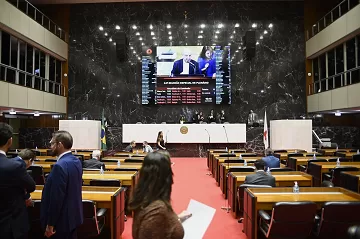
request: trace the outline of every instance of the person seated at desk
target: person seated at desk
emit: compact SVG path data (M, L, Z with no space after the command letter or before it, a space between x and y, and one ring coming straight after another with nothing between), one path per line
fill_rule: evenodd
M184 236L184 230L182 223L192 215L185 211L177 215L171 205L171 195L173 180L173 172L171 166L170 158L167 153L157 151L146 155L139 173L139 178L134 190L133 194L129 202L129 209L134 212L132 231L132 235L133 239L147 239L151 238L155 239L182 239Z
M265 163L265 170L267 170L269 168L280 168L280 160L272 155L272 150L269 148L265 150L265 157L262 158L262 159Z
M149 145L147 141L144 141L143 144L143 151L144 153L148 153L153 152L153 150L151 146Z
M133 140L134 141L131 141L129 145L126 147L124 151L127 152L133 153L133 149L135 148L136 144L137 143Z
M92 153L92 159L84 160L83 164L83 168L94 169L101 169L101 166L105 171L105 164L102 162L100 162L101 157L101 153L100 150L94 150Z
M251 174L246 176L244 184L264 185L268 185L274 187L276 186L276 182L275 177L272 176L267 174L265 171L265 166L266 166L265 162L261 159L257 160L256 160L254 164L256 168L256 170L255 174Z
M201 74L199 67L199 65L196 61L191 59L191 55L192 55L191 51L188 49L184 49L183 56L183 58L174 62L172 71L171 72L171 76L186 75L194 75Z

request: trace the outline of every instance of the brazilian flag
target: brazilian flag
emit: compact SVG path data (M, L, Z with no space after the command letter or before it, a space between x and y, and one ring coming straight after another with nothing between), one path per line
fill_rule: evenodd
M104 110L103 108L102 115L101 131L101 148L104 152L105 151L107 150L106 140L105 131L105 123Z

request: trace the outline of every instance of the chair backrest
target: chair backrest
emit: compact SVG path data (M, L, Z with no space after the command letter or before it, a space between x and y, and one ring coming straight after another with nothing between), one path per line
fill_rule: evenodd
M312 229L314 225L314 220L316 213L317 205L313 202L278 202L273 207L270 225L266 237L269 238L307 238L311 233Z
M123 161L126 163L141 163L144 161L141 159L136 159L128 158Z
M115 163L119 161L116 159L105 159L100 161L105 163L106 162L111 162Z
M273 153L287 153L287 150L274 150Z
M333 169L332 170L332 183L336 186L340 186L340 173L344 171L358 171L360 170L356 167L343 167L339 166L341 167L337 167Z
M219 157L236 157L236 154L230 153L227 153L223 154L219 154Z
M337 162L338 159L339 159L340 162L350 162L351 160L347 158L339 157L339 158L334 158L328 159L328 162Z
M255 157L259 156L255 153L247 153L242 155L243 159L245 157Z
M82 161L84 161L84 155L78 154L74 154L72 155L78 158Z
M57 162L57 160L55 159L45 159L45 162Z
M244 160L242 159L231 159L227 160L224 160L224 163L244 163Z
M356 152L360 149L351 149L350 152Z
M255 167L247 166L241 166L237 167L232 167L228 169L228 172L253 172L255 171Z
M307 162L307 168L309 168L310 163L315 162L328 162L328 160L326 159L309 159Z
M244 153L247 151L244 149L236 149L231 151L235 152L233 153Z
M304 154L300 153L290 153L289 152L288 157L304 157Z
M244 192L246 188L272 188L271 186L267 185L263 185L245 184L241 184L238 189L238 193L237 197L239 209L240 213L242 213L244 208L243 203L244 196Z
M226 154L229 153L225 150L213 150L213 153L224 153Z
M6 155L7 158L14 158L18 156L18 153L8 152Z
M94 180L90 180L90 186L103 186L116 187L120 187L121 185L120 180L111 180L113 179L105 180L98 180L92 179Z
M41 204L41 200L33 200L33 207L27 207L27 208L29 219L30 228L29 233L32 237L33 238L42 238L44 234L41 224L40 220Z
M87 200L83 200L82 205L83 203L83 224L78 227L77 230L78 235L91 236L89 235L94 236L98 235L100 232L98 225L97 216L96 210L97 211L96 205L93 201Z
M334 187L334 185L331 181L325 180L321 183L321 187Z
M94 168L83 168L83 173L85 173L87 171L91 171L92 172L96 171L100 171L100 169Z
M294 171L290 168L284 167L286 168L270 168L270 171L273 172L281 172L290 171Z
M348 232L348 239L360 239L360 225L355 225L357 226L353 226L349 227Z
M37 185L44 185L45 181L43 167L38 165L32 165L27 169L30 170L31 170L31 176L32 176L34 180Z
M352 156L352 160L355 162L360 162L360 154L355 154Z
M360 207L360 202L326 202L323 206L321 214L321 217L318 229L319 238L346 238L348 229L350 226L360 224Z

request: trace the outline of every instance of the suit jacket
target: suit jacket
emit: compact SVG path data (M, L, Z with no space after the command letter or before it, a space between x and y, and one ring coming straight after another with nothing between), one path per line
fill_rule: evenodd
M277 158L271 155L269 156L264 157L261 159L265 162L266 166L266 171L268 167L271 168L279 168L280 166L280 160Z
M26 165L25 161L20 157L18 156L14 158L13 159L19 162L26 168ZM24 196L24 199L29 199L30 197L30 193L28 192L26 192ZM32 174L28 171L32 171L31 170L27 170L27 171L30 176L31 178L32 176Z
M183 71L183 59L181 59L176 61L175 61L173 65L173 68L171 72L172 75L180 75ZM199 65L196 61L192 60L189 61L194 65L189 64L189 75L200 74L201 74L200 70Z
M131 145L129 145L123 150L126 152L131 152L132 154L133 150L133 149Z
M57 232L66 233L70 232L83 223L82 189L82 165L81 161L70 153L63 155L53 167L47 179L42 193L41 212L40 216L41 224L45 230L46 225L54 226L54 228Z
M101 162L95 158L91 158L93 159L84 160L83 164L83 168L96 169L101 169L101 165L105 171L105 164L102 162Z
M10 159L0 153L0 189L2 192L0 199L0 234L2 239L10 239L19 238L28 233L29 226L27 210L24 197L26 192L30 193L35 190L35 183L34 181L27 172L26 167L22 163L17 160Z
M246 176L244 184L265 185L268 185L274 187L276 186L275 177L272 176L267 174L266 172L261 170L262 171L258 171L254 174L251 174Z

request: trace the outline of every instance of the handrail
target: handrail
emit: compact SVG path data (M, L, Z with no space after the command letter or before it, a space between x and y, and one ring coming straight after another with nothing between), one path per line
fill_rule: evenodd
M308 40L313 37L320 32L330 25L339 18L356 6L360 4L360 1L355 2L350 0L344 0L341 2L333 8L327 13L319 20L313 25L312 24L311 29L307 29L306 32L306 40ZM348 3L345 5L347 6L343 14L342 15L341 7L344 3ZM338 18L334 19L334 14L333 14L336 9L338 12ZM331 16L331 18L329 23L325 22L328 20L326 18L330 12ZM317 30L315 33L314 28L314 27L318 29ZM321 29L321 27L320 23L324 24ZM311 36L310 34L311 32Z
M3 68L18 72L18 73L25 74L23 75L34 77L34 79L32 80L38 79L42 82L43 81L50 83L52 83L54 86L54 90L53 88L50 92L50 89L46 90L47 89L39 89L32 87L27 86L26 82L25 80L25 84L21 84L20 82L14 84L19 85L29 88L43 91L44 92L50 93L62 96L66 96L66 91L65 93L66 88L64 85L55 81L44 78L40 76L38 76L16 68L11 66L10 66L0 63L0 68ZM56 92L55 87L59 87L59 93ZM0 81L3 81L8 82L5 76L5 80L0 78Z
M312 130L312 132L315 137L320 144L323 144L322 140L321 140L314 130Z
M61 29L58 25L43 13L39 10L32 4L26 0L5 0L7 1L11 4L30 17L45 28L58 37L64 41L68 43L68 34L65 30ZM25 11L19 7L19 1L21 1L21 4L25 3L26 5L26 11ZM34 10L34 16L30 16L29 13L29 4ZM44 23L44 18L48 19L48 26L46 26L47 24ZM40 19L37 18L37 14L41 14L41 23L40 21L39 23ZM53 30L52 26L54 26Z

